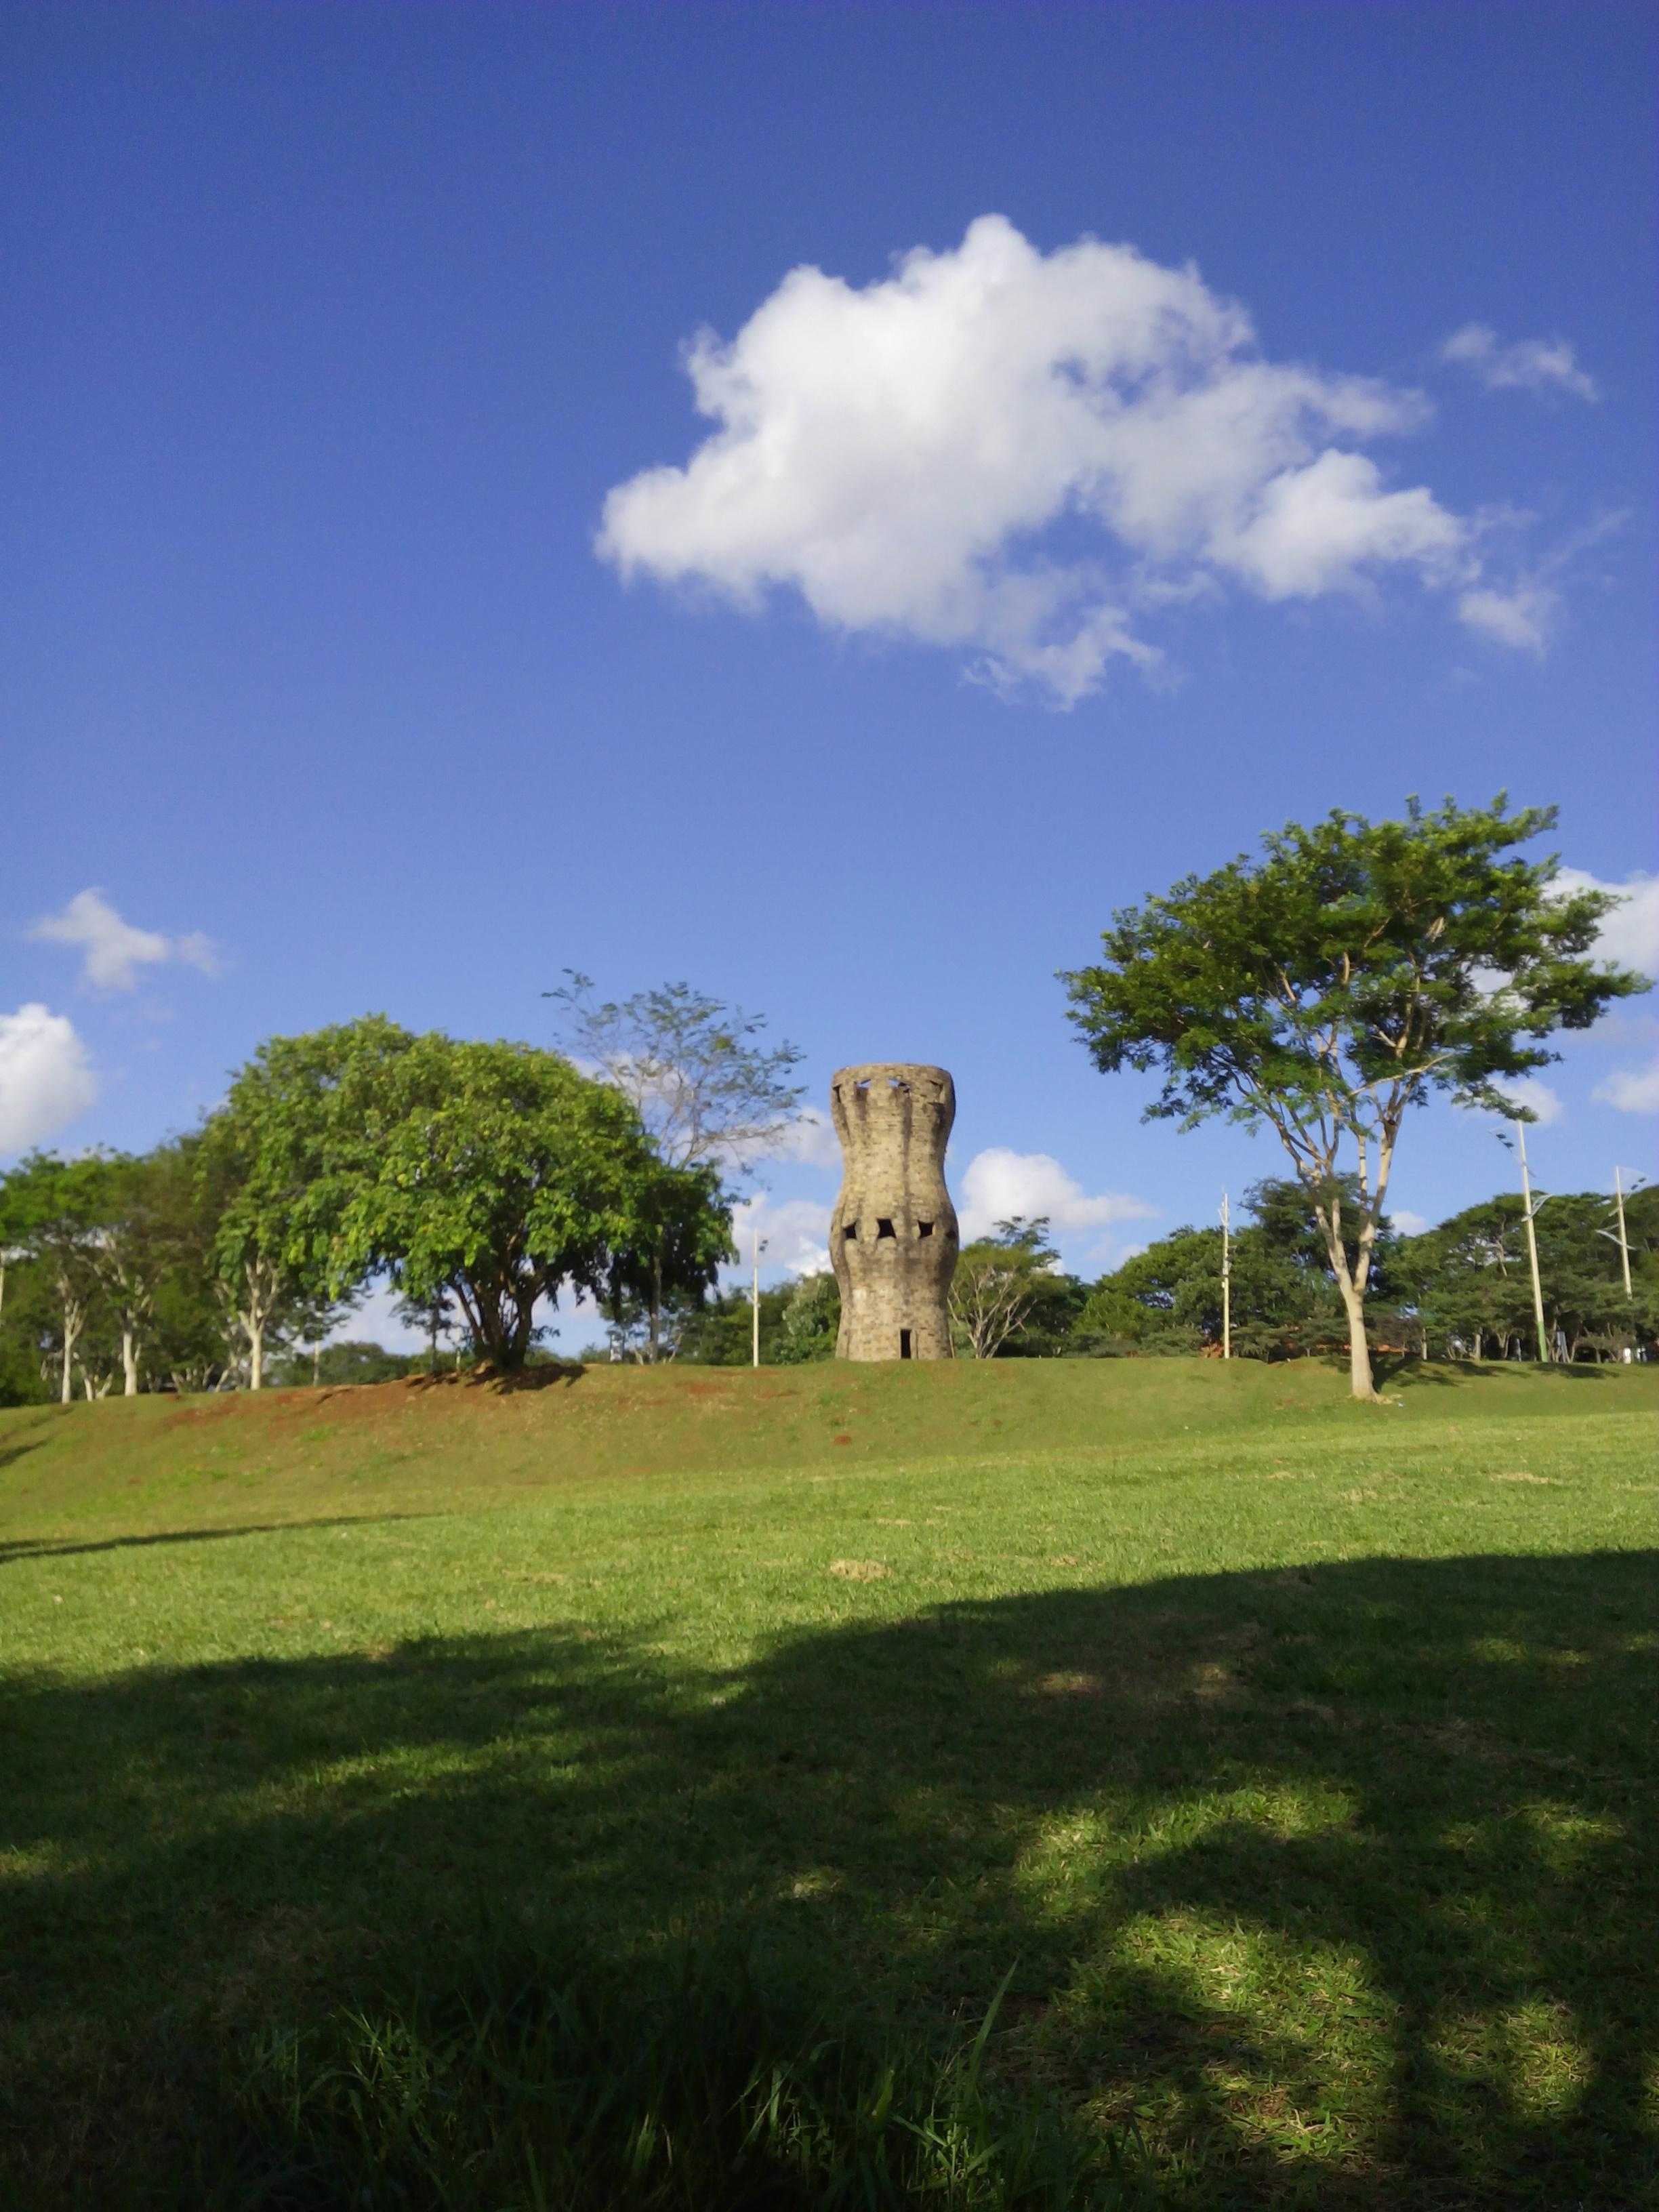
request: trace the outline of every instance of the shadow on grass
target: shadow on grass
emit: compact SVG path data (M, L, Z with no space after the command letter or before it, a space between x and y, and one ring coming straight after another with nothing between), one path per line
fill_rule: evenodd
M0 1567L27 1560L244 1538L282 1532L362 1527L368 1522L382 1523L428 1517L416 1512L396 1512L369 1515L339 1516L206 1528L172 1530L74 1542L49 1538L0 1540Z
M1138 2112L1172 2204L1213 2206L1636 2208L1659 2195L1650 2081L1659 2032L1652 1961L1659 1929L1659 1553L1384 1561L1026 1596L794 1635L726 1675L671 1666L650 1641L548 1631L408 1644L385 1653L137 1673L95 1686L14 1678L0 1704L8 1765L0 1917L12 2156L43 2182L131 2163L149 2125L164 2132L174 2057L262 2023L314 2023L361 1990L462 1976L486 1926L532 1954L580 1952L646 1983L678 1942L759 1943L816 2008L948 2041L1016 1966L993 2063L1108 2119Z
M47 1443L51 1414L36 1420L21 1431L15 1440L0 1445L0 1471L9 1468ZM59 1409L53 1407L52 1413L56 1414Z
M1473 1382L1543 1378L1559 1382L1606 1382L1608 1369L1601 1363L1584 1362L1542 1365L1532 1362L1423 1359L1409 1353L1373 1354L1373 1376L1379 1390L1405 1387L1450 1387ZM1346 1370L1346 1359L1334 1359L1328 1363L1337 1370Z

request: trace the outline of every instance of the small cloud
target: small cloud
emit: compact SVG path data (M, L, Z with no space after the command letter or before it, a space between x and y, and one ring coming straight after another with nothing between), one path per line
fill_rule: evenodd
M1523 1109L1540 1125L1548 1125L1561 1119L1565 1110L1562 1101L1550 1085L1536 1077L1524 1077L1494 1084L1493 1087L1516 1106Z
M788 1125L782 1137L769 1148L770 1157L828 1169L837 1169L842 1164L839 1143L830 1121L811 1108L798 1115Z
M216 977L223 973L223 960L213 941L202 932L189 932L173 939L173 957L182 963L194 968L207 976Z
M1042 1152L1022 1154L1005 1147L992 1147L975 1154L962 1176L961 1228L963 1243L988 1235L998 1221L1019 1217L1028 1220L1046 1217L1057 1240L1105 1229L1119 1222L1154 1217L1158 1209L1128 1194L1112 1192L1090 1195L1052 1157ZM1105 1248L1097 1243L1090 1251L1092 1258Z
M1400 1208L1392 1210L1390 1216L1394 1227L1399 1233L1408 1236L1415 1236L1424 1233L1431 1224L1426 1218L1409 1209Z
M136 988L140 968L173 962L191 966L210 975L221 972L221 963L211 941L198 931L173 938L129 924L97 889L89 888L76 895L60 913L37 920L27 933L34 940L81 947L84 952L82 982L94 989L124 991Z
M1484 586L1464 592L1457 601L1457 613L1465 626L1502 646L1541 655L1548 643L1560 613L1560 594L1547 585L1533 580L1522 582L1506 592Z
M1540 393L1556 390L1593 403L1601 394L1594 380L1577 364L1573 346L1563 337L1522 339L1502 344L1491 326L1472 321L1453 334L1442 347L1442 359L1469 368L1488 389L1516 388Z
M68 1018L54 1014L43 1004L31 1003L0 1018L0 1155L21 1151L54 1134L92 1104L97 1090L86 1048Z
M756 1235L761 1240L761 1269L763 1276L775 1277L780 1269L796 1277L824 1272L831 1266L828 1242L831 1207L811 1200L774 1200L769 1194L760 1191L739 1201L732 1208L732 1234L739 1256L734 1275L748 1279Z
M1589 890L1614 896L1621 902L1604 918L1594 949L1599 957L1659 978L1659 878L1639 872L1621 881L1598 878L1585 871L1570 867L1559 870L1550 886L1563 895Z
M1591 1095L1595 1101L1625 1112L1641 1114L1659 1114L1659 1059L1656 1059L1647 1069L1615 1071L1595 1087Z

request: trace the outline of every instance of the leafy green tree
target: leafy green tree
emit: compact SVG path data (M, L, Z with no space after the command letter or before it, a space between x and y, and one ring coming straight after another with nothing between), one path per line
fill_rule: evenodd
M654 1157L641 1164L635 1178L632 1204L636 1224L628 1242L613 1252L609 1264L605 1303L614 1327L622 1330L635 1355L651 1364L674 1356L687 1316L701 1304L705 1291L715 1285L720 1264L734 1257L728 1216L716 1171L711 1165L672 1168Z
M1308 1352L1346 1335L1346 1318L1324 1242L1306 1194L1293 1180L1267 1178L1251 1186L1244 1199L1252 1220L1231 1238L1231 1295L1233 1350L1237 1356L1276 1358ZM1188 1226L1160 1239L1102 1279L1091 1291L1077 1322L1081 1349L1133 1353L1175 1353L1215 1350L1222 1345L1222 1231ZM1387 1219L1380 1223L1373 1254L1372 1287L1394 1288L1385 1272L1395 1242ZM1352 1191L1344 1192L1345 1206L1353 1205Z
M1462 1211L1439 1226L1404 1242L1394 1265L1431 1341L1438 1349L1453 1355L1505 1357L1531 1340L1534 1328L1521 1196L1506 1192ZM1607 1233L1614 1225L1612 1202L1600 1194L1568 1194L1547 1199L1534 1220L1547 1338L1562 1343L1569 1361L1589 1351L1597 1356L1653 1340L1659 1317L1659 1279L1640 1265L1641 1249L1632 1253L1632 1297L1626 1298L1617 1247ZM1627 1204L1627 1222L1636 1213L1635 1246L1644 1211Z
M1586 1028L1613 1000L1650 988L1644 977L1586 958L1613 897L1596 891L1554 896L1555 855L1534 864L1508 854L1554 825L1554 810L1528 809L1510 817L1502 795L1488 809L1422 811L1413 799L1406 820L1374 823L1340 810L1309 829L1293 823L1264 839L1264 858L1246 857L1114 915L1100 962L1066 975L1072 1019L1101 1071L1158 1071L1163 1085L1147 1117L1176 1119L1183 1129L1216 1115L1276 1133L1318 1219L1346 1320L1353 1395L1376 1396L1364 1312L1377 1231L1405 1114L1438 1091L1515 1118L1528 1118L1497 1086L1557 1058L1543 1042L1559 1028ZM1357 1203L1346 1207L1340 1177L1351 1155Z
M678 1341L678 1357L681 1364L749 1367L753 1358L753 1306L747 1285L714 1292L688 1315ZM785 1340L785 1326L795 1286L792 1282L762 1287L759 1298L761 1364L770 1365L780 1363Z
M398 1319L407 1328L416 1328L427 1334L428 1373L435 1376L439 1371L440 1343L453 1327L455 1310L453 1297L447 1284L440 1283L421 1298L400 1298L395 1309Z
M775 1357L781 1364L806 1364L834 1358L841 1317L840 1289L833 1273L827 1271L799 1278L791 1287L783 1307Z
M21 1247L11 1246L4 1266L4 1303L0 1310L0 1407L46 1403L58 1394L54 1373L60 1310L46 1268ZM3 1187L0 1185L0 1202L3 1202Z
M384 1059L376 1081L360 1086L349 1076L337 1093L342 1108L328 1149L325 1176L338 1197L332 1237L334 1287L343 1287L383 1268L404 1298L422 1303L445 1288L454 1297L476 1346L504 1372L521 1368L538 1333L535 1309L568 1286L605 1299L616 1284L636 1279L642 1258L672 1234L677 1252L700 1251L709 1268L729 1248L729 1222L707 1173L669 1170L653 1153L630 1103L614 1088L581 1075L562 1056L520 1044L459 1042L432 1034L410 1039Z
M1062 1332L1080 1299L1080 1287L1058 1270L1058 1255L1048 1238L1048 1218L1014 1217L997 1223L991 1236L966 1244L959 1253L948 1301L952 1336L958 1349L975 1358L985 1358L1047 1348L1043 1340Z
M190 1258L193 1194L191 1161L184 1146L168 1144L141 1157L118 1154L106 1158L101 1220L92 1253L92 1266L102 1289L118 1345L125 1395L137 1395L140 1389L143 1348L153 1324L157 1300L169 1276Z
M263 1388L267 1338L285 1318L321 1325L323 1308L356 1295L365 1270L346 1266L341 1230L344 1207L359 1186L376 1139L394 1109L392 1074L416 1041L382 1018L371 1016L356 1023L266 1042L234 1079L223 1106L209 1117L200 1133L195 1162L204 1203L216 1220L215 1255L228 1312L246 1347L248 1386Z
M57 1307L60 1403L71 1401L76 1352L100 1291L99 1245L110 1208L110 1163L104 1156L92 1153L68 1162L36 1151L4 1177L0 1242L33 1258L52 1287Z
M592 979L567 969L568 983L544 994L563 1007L562 1040L577 1060L592 1066L629 1100L665 1167L684 1170L738 1171L778 1145L792 1125L805 1088L788 1079L804 1054L788 1042L769 1048L758 1042L765 1018L695 990L685 981L666 984L617 1002L594 1002ZM677 1269L671 1232L647 1255L647 1284L628 1284L628 1294L644 1299L647 1319L644 1358L660 1356L663 1301L687 1290L692 1279Z
M425 1355L393 1353L374 1341L345 1340L322 1346L314 1355L309 1348L295 1349L275 1370L276 1380L287 1384L313 1383L332 1388L385 1382L402 1378L420 1368Z

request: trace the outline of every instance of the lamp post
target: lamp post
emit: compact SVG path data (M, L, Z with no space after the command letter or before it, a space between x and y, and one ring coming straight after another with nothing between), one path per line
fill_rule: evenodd
M1228 1194L1224 1191L1220 1212L1223 1231L1222 1267L1221 1271L1223 1328L1223 1360L1231 1360L1231 1289L1230 1202Z
M1628 1301L1633 1297L1621 1177L1621 1171L1615 1166L1615 1200L1618 1224L1618 1242L1620 1252L1624 1293Z
M1551 1356L1547 1333L1534 1227L1536 1212L1548 1194L1541 1194L1535 1205L1532 1196L1524 1140L1524 1122L1516 1122L1532 1291L1540 1364L1550 1364Z

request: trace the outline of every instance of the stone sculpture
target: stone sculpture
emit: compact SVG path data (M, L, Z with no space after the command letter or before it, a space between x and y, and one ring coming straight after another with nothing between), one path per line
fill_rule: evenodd
M831 1115L843 1156L843 1180L830 1224L831 1257L842 1301L836 1356L853 1360L941 1359L953 1357L946 1304L958 1253L958 1225L944 1178L945 1151L954 1118L954 1087L951 1075L940 1067L908 1064L872 1064L842 1068L831 1079Z

